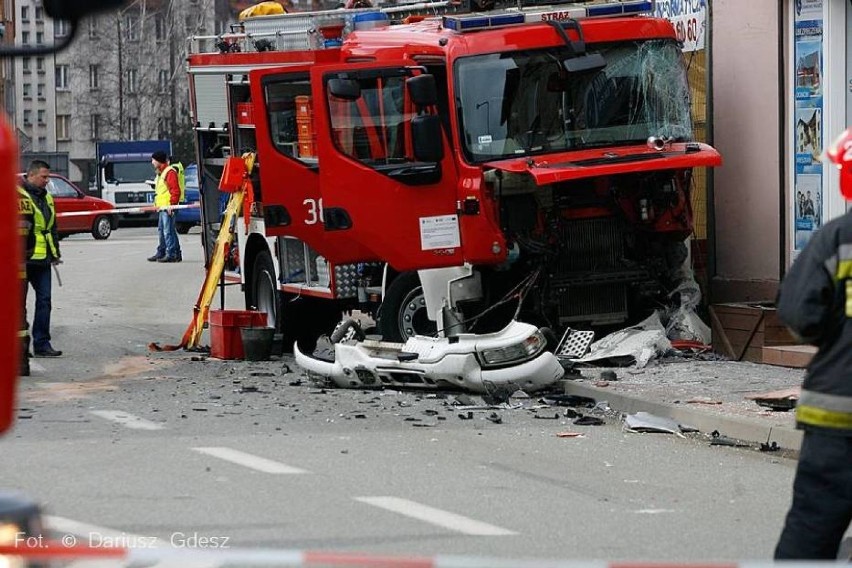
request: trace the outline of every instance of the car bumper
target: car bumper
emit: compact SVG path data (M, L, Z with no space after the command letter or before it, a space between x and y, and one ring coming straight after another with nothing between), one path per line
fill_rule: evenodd
M459 343L451 344L445 339L413 337L403 345L373 341L334 344L334 362L302 354L295 345L294 352L297 365L310 372L327 377L340 387L353 388L396 387L433 389L446 388L459 388L477 393L486 393L488 388L509 385L532 393L550 386L564 375L563 367L551 352L542 352L533 358L495 368L483 367L475 353L476 336L468 336L469 351L459 350ZM506 346L517 342L517 335L508 332L505 336ZM500 344L499 334L491 334L489 347ZM399 355L419 354L418 359L399 361Z

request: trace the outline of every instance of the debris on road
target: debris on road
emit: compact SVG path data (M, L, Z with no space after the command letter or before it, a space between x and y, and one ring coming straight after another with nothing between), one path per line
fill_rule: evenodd
M662 323L659 314L656 312L638 324L613 333L592 344L589 354L581 358L573 359L578 363L597 363L608 362L610 366L626 366L635 365L639 368L645 367L649 361L658 357L669 351L672 347Z
M561 438L579 438L584 437L584 434L577 432L559 432L555 435Z
M788 411L795 408L801 392L801 387L794 387L792 388L761 393L746 396L745 399L753 401L760 406L768 408L774 411Z
M669 433L682 436L682 429L678 422L672 419L658 416L645 412L637 412L637 413L625 416L624 422L625 428L628 432L643 433Z
M711 439L710 444L712 446L745 447L749 447L748 443L722 435L718 430L714 430L710 435Z

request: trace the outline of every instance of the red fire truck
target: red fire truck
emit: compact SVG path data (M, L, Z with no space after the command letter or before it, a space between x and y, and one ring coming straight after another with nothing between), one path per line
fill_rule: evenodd
M693 225L690 197L693 168L720 165L719 153L694 139L685 64L671 23L649 16L654 1L632 0L521 7L466 13L463 5L443 2L254 17L233 26L230 34L192 38L188 66L206 227L215 229L220 209L218 181L227 157L255 151L254 194L249 216L239 219L227 277L243 284L246 304L269 313L269 320L305 350L340 320L340 312L358 307L374 316L383 339L399 342L416 335L492 334L514 319L552 328L616 325L644 315L678 285L671 277L682 264Z

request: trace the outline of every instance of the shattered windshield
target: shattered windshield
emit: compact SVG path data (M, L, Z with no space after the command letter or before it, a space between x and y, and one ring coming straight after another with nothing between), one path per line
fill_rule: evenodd
M687 140L692 138L689 91L680 48L672 39L623 42L590 46L589 53L599 52L607 62L606 68L584 72L568 73L561 63L570 56L567 47L489 54L462 58L456 64L457 103L463 147L468 158L475 161L567 150L645 142L651 136Z

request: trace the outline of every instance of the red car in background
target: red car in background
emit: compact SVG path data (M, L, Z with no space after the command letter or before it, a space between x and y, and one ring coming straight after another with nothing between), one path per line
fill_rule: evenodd
M103 240L108 238L113 230L117 228L118 220L117 215L109 213L116 208L112 203L92 196L87 195L67 179L59 174L51 173L47 188L54 199L57 214L72 212L90 212L84 215L57 216L57 228L60 238L79 233L91 233L95 239Z

